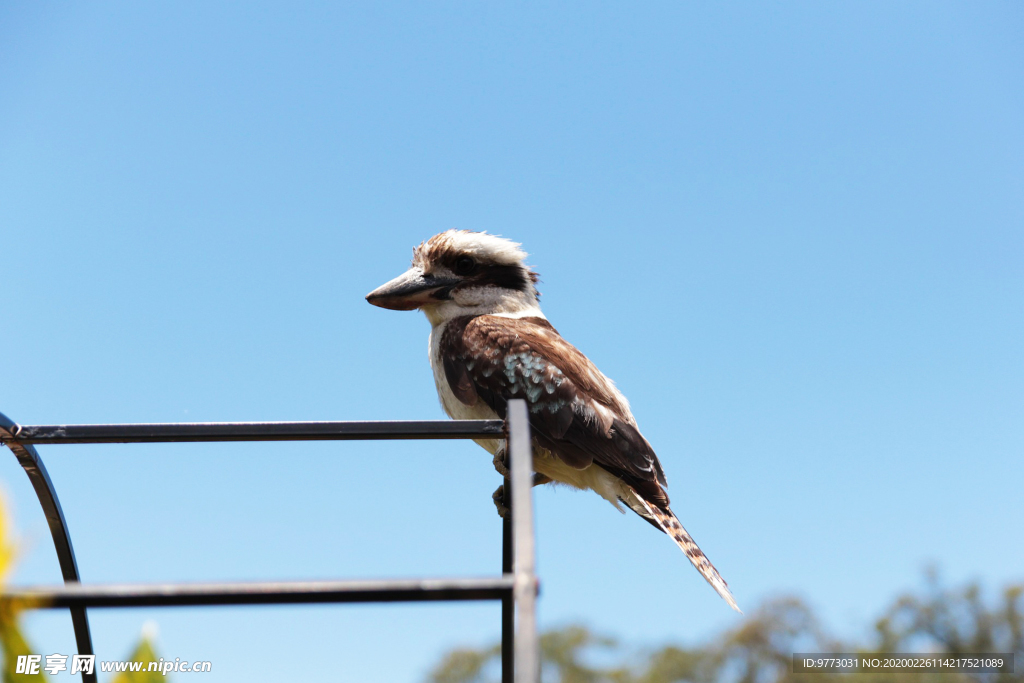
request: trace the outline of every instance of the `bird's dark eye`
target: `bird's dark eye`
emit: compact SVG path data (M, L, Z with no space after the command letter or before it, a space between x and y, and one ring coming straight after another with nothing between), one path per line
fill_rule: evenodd
M455 273L459 275L468 275L473 271L476 266L476 262L472 257L463 255L458 258L455 263Z

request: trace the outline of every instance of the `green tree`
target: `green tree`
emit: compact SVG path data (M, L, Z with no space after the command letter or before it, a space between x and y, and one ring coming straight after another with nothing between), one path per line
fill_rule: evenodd
M19 617L24 610L31 609L33 605L14 602L10 600L0 600L0 652L3 656L2 683L45 683L48 679L45 673L30 675L16 673L17 658L21 655L40 654L38 650L32 647L24 636L20 626ZM5 584L17 554L17 543L13 536L7 508L0 498L0 586ZM168 679L159 672L143 672L120 673L109 683L165 683ZM159 657L149 639L143 637L129 657L129 661L158 661Z
M993 605L986 602L977 583L957 589L944 589L934 571L928 573L924 590L899 596L882 614L864 642L844 642L830 635L808 606L795 596L767 601L737 626L694 648L675 644L638 650L625 648L612 637L596 634L577 624L541 634L542 680L547 683L836 683L850 680L850 674L793 674L792 659L795 652L855 652L880 655L895 652L932 652L954 655L988 652L1015 652L1018 674L899 673L857 673L855 683L1019 683L1024 681L1024 621L1021 606L1024 585L1008 586ZM481 648L462 648L446 653L428 677L429 683L496 683L500 677L500 646L492 645Z
M45 683L46 679L45 674L29 675L16 673L17 657L23 655L35 654L22 633L19 621L20 612L31 606L10 601L1 601L0 606L0 648L3 654L3 683L25 683L29 681L36 683ZM0 499L0 586L5 585L17 554L17 544L14 538L8 510L4 502Z
M159 671L146 671L146 664L140 672L120 672L109 683L166 683L167 677ZM160 658L156 652L151 641L145 635L125 660L135 662L158 662Z

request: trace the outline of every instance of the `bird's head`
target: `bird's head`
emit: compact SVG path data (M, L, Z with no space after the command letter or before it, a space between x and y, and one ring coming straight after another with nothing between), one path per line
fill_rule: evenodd
M463 315L500 314L541 316L538 303L539 294L535 286L539 276L523 263L527 255L517 243L488 233L460 230L450 230L434 236L414 249L411 269L374 290L365 298L373 305L394 310L422 309L434 325Z

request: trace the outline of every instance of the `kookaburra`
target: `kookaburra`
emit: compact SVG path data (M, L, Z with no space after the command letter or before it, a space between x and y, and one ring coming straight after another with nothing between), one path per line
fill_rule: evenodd
M624 395L586 356L562 338L539 309L538 275L523 263L527 255L517 243L487 233L452 230L434 236L414 249L411 269L366 296L372 305L395 310L422 309L431 324L429 358L442 407L452 419L505 419L507 400L518 398L527 400L534 448L535 484L554 482L594 491L622 512L622 504L671 537L705 579L734 609L739 610L723 578L689 535L670 508L665 475L654 450L640 432ZM479 444L495 456L495 464L502 473L503 440L479 440ZM503 509L501 489L494 496L500 513Z

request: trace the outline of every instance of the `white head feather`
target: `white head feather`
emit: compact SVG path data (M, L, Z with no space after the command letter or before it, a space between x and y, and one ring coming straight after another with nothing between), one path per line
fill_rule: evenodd
M488 233L463 230L448 230L429 239L414 249L413 266L433 275L449 275L453 272L444 263L456 255L467 255L484 264L521 267L530 285L525 292L493 286L460 287L453 291L451 299L424 306L423 310L432 324L437 326L459 316L489 314L510 317L545 317L539 308L538 293L533 285L537 275L524 264L527 255L519 243Z

